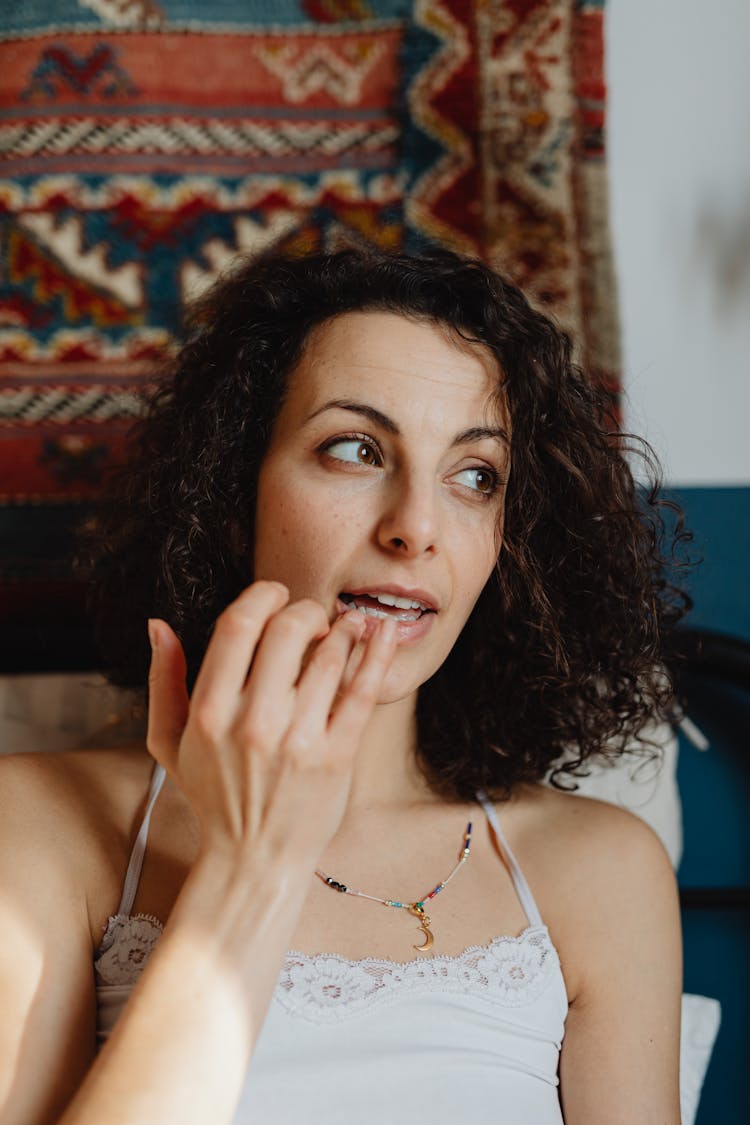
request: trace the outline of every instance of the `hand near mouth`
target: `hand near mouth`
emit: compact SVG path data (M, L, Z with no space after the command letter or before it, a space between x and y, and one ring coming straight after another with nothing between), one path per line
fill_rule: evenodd
M219 616L190 699L184 686L185 660L179 640L165 621L152 622L154 646L150 678L148 748L185 793L201 823L201 848L253 858L286 855L314 865L340 824L345 809L357 747L395 651L396 624L391 620L374 623L367 640L359 644L367 623L358 612L346 612L329 625L324 609L310 598L290 604L287 588L264 580L253 584Z

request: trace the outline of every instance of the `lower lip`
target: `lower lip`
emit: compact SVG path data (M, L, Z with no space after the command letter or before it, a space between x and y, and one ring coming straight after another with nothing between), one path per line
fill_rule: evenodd
M398 646L407 646L420 640L428 633L436 616L435 612L424 612L415 621L405 621L396 619L396 642ZM377 626L382 619L368 615L364 615L366 624L361 640L368 640L373 634ZM337 610L340 615L348 611L351 607L337 598Z

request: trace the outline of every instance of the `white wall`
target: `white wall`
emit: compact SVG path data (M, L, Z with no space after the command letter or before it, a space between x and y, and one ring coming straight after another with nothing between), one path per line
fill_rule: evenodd
M664 462L667 481L675 485L750 484L750 0L607 0L607 60L609 91L609 151L614 249L619 283L624 355L625 422L649 438Z

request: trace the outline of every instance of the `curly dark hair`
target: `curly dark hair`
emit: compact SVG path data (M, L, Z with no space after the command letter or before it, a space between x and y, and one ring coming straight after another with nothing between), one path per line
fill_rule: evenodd
M481 263L443 250L416 256L348 250L329 255L263 257L240 264L191 309L187 338L173 365L149 396L130 434L129 456L86 536L85 567L92 581L98 643L111 682L147 691L147 616L163 617L176 629L186 653L191 690L217 616L252 580L254 512L258 474L289 379L313 328L344 312L378 310L440 324L491 350L499 364L498 398L504 397L511 419L511 471L506 500L502 549L495 569L445 664L419 689L417 709L420 765L435 791L467 800L480 788L500 797L549 775L564 788L592 757L618 757L652 718L670 714L674 689L660 662L664 637L689 607L689 599L673 582L676 545L690 538L672 504L659 498L657 482L647 490L637 487L625 456L640 450L655 481L657 466L648 446L618 431L609 397L575 366L569 337L527 301L518 288Z

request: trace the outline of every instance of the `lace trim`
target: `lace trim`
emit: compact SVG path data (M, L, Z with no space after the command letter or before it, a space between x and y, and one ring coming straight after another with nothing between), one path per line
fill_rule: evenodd
M128 915L119 914L110 917L98 950L94 958L95 972L98 982L104 985L134 985L163 930L163 925L156 917L144 914Z
M276 1000L291 1013L317 1023L334 1023L355 1013L401 1000L405 997L432 993L469 995L505 1007L519 1007L535 1000L546 990L559 968L559 959L545 926L531 926L517 937L497 937L485 946L469 947L457 956L441 956L401 963L386 960L366 959L352 961L335 954L308 955L294 951L288 952L275 994Z
M288 951L275 992L275 999L290 1013L317 1023L333 1023L355 1013L410 996L432 993L468 994L505 1007L519 1007L535 1000L544 992L559 970L559 959L545 926L530 926L517 937L497 937L485 946L471 946L456 956L440 956L401 963L369 958L353 961L331 953L308 955L298 951ZM117 915L110 918L94 964L99 983L106 986L134 985L164 927L154 916L140 914L132 916Z

